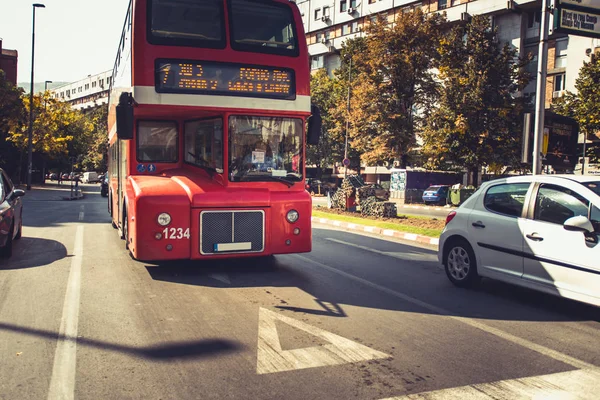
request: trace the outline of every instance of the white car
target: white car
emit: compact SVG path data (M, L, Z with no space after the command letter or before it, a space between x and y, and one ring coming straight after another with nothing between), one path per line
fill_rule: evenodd
M540 175L515 177L486 182L460 207L448 215L445 228L440 238L438 258L445 268L448 277L456 286L467 287L473 285L482 277L486 277L595 305L600 307L600 177L594 176L559 175Z

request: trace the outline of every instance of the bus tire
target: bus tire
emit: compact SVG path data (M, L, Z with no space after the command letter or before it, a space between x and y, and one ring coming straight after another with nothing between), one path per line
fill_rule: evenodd
M129 222L126 209L124 210L123 221L123 237L125 241L125 249L129 251L129 235L128 237L129 231Z

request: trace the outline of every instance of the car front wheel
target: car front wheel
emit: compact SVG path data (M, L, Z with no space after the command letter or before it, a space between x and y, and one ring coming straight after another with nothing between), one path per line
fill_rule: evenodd
M452 240L446 247L445 264L445 270L448 277L453 284L460 287L471 287L478 283L479 279L476 262L475 255L471 246L467 241L461 238Z

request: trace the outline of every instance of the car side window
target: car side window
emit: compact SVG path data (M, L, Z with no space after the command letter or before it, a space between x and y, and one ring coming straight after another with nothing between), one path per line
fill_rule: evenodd
M4 184L6 191L6 193L9 193L13 191L14 187L10 179L4 172L2 175L3 182L4 180Z
M526 195L530 187L530 183L508 183L492 186L486 193L484 199L484 207L490 211L512 217L521 217Z
M562 225L570 218L577 216L583 216L588 217L589 209L589 202L574 191L557 185L544 184L539 189L536 199L534 219L537 220Z

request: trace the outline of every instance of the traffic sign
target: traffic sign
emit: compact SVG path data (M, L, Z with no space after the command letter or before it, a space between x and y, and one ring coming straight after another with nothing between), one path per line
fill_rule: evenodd
M346 157L343 161L343 165L347 167L348 166L350 165L350 160L347 158Z
M562 6L563 5L573 6L588 9L600 10L600 0L559 0L559 4Z
M573 9L561 6L555 10L554 17L554 30L558 32L562 32L580 36L595 38L600 38L600 10L590 10L590 12Z

